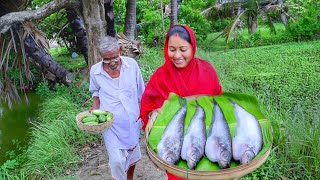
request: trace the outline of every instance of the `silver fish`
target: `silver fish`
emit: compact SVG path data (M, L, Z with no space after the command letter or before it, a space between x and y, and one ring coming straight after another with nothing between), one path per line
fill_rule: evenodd
M187 161L187 164L190 169L194 169L199 160L203 157L204 153L204 149L206 140L206 127L204 122L205 118L205 112L203 108L197 103L196 110L195 114L191 120L184 138L181 154L181 158Z
M185 99L184 105L179 109L166 127L165 131L162 135L161 139L157 146L158 151L158 155L168 163L172 165L174 165L180 158L181 151L182 147L184 132L184 122L187 110L186 105L186 101Z
M232 103L234 107L234 110L237 121L236 132L234 139L233 137L232 146L233 156L234 160L238 161L242 164L244 164L250 162L259 152L262 148L263 144L263 140L261 128L259 123L255 116L254 116L248 112L236 103Z
M222 168L226 168L230 167L230 162L232 157L231 146L232 142L229 127L219 105L217 103L213 103L215 104L213 112L212 122L209 129L208 136L205 147L205 153L208 159L213 162L218 162L219 166Z

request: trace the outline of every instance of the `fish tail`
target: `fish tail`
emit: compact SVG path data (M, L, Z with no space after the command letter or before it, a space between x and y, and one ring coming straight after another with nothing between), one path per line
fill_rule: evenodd
M185 107L187 103L186 100L187 102L186 98L179 97L179 102L181 106L181 107Z
M196 105L192 104L190 105L196 108L201 105L199 103L197 100L195 100L196 104Z
M210 99L210 101L212 104L216 104L214 103L216 102L214 98Z
M199 100L195 100L196 104L199 106L200 106L199 102L197 101Z

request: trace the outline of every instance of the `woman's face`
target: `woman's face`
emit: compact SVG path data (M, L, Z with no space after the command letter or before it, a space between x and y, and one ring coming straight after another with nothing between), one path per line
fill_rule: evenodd
M168 55L172 63L178 68L183 68L187 66L191 60L193 56L192 48L191 44L187 41L183 39L177 34L173 34L170 38L169 36L168 45Z

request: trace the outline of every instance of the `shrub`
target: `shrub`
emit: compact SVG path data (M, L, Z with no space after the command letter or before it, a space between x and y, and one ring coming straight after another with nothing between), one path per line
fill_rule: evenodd
M298 19L297 22L289 22L288 29L287 31L292 38L297 41L306 40L320 39L320 18L319 9L320 8L315 5L313 5L306 11L302 17L303 18Z

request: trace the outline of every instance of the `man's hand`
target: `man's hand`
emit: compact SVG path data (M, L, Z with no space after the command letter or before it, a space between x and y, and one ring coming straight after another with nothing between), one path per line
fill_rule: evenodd
M99 108L93 106L89 108L89 112L93 111L91 110L99 109Z

